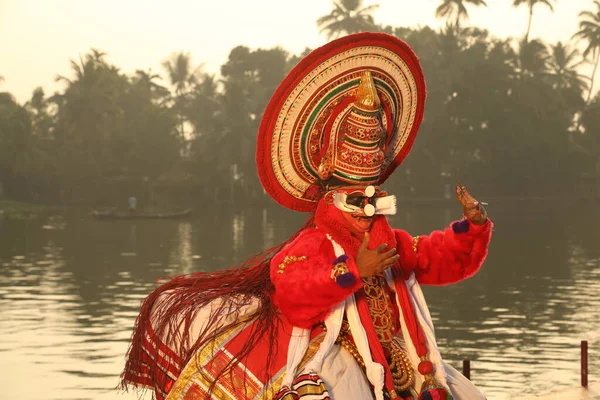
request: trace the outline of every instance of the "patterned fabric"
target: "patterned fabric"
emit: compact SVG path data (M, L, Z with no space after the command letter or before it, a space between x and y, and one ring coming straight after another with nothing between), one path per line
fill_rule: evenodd
M318 375L314 373L309 373L307 374L302 374L295 379L293 385L294 390L298 393L299 399L322 400L330 400L329 393L324 383Z
M282 387L279 391L273 398L273 400L330 400L330 395L324 383L317 373L308 373L299 375L293 382L292 389L286 386Z
M292 389L287 386L283 386L276 394L273 398L273 400L298 400L299 398L298 392Z
M379 340L384 347L388 347L396 335L400 330L399 317L398 311L395 304L392 300L391 291L384 277L376 275L362 279L364 285L362 289L364 292L367 303Z
M423 116L425 96L425 83L418 59L407 44L393 36L380 33L360 33L335 40L312 52L293 69L280 85L266 108L259 130L257 141L257 161L259 177L267 193L283 206L299 211L311 211L321 194L319 183L333 176L346 182L382 184L408 154ZM361 79L365 74L370 75L367 93L362 93Z
M126 370L124 377L127 381L132 382L139 386L155 390L155 396L157 400L163 400L178 378L181 369L180 362L180 357L171 349L166 346L158 337L150 325L146 329L146 337L143 343L143 356L140 362L140 368L136 370ZM154 356L156 348L158 348L158 357Z
M226 400L270 400L276 397L279 391L281 400L292 400L296 397L284 397L280 390L285 371L286 351L278 351L276 357L274 371L265 372L265 355L270 350L260 345L249 355L248 359L243 360L230 372L219 377L214 385L217 372L223 369L233 358L232 354L243 344L252 328L252 323L224 333L216 338L214 342L198 350L195 357L187 364L165 400L182 400L203 399ZM294 390L299 393L318 392L318 382L302 380L294 383ZM316 352L323 338L322 333L313 338L300 365L302 368ZM283 330L278 340L280 348L286 348L289 340L289 333L287 328ZM212 395L207 394L212 384ZM321 399L321 397L314 397L315 400Z

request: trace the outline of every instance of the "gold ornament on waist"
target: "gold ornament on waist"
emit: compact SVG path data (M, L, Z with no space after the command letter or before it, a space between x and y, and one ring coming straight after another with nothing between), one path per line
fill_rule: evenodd
M351 337L350 329L348 321L344 318L340 331L337 338L336 337L335 343L346 349L365 372L366 368L364 361ZM325 331L327 331L326 325L324 323L320 323L319 326Z
M357 348L353 341L347 336L342 337L341 334L336 341L336 343L340 344L343 348L347 350L361 367L364 371L366 368L364 361Z
M414 382L414 371L412 366L406 355L406 353L402 346L399 338L395 337L387 347L390 353L388 362L391 370L395 389L399 392L401 392L412 386Z

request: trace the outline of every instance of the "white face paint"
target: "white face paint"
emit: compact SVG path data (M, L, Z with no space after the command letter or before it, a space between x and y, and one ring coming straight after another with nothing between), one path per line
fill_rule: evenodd
M378 214L381 215L394 215L396 212L396 196L385 196L376 198L374 202L370 201L366 204L348 204L348 194L352 194L356 193L370 199L376 194L376 190L374 186L368 186L363 190L357 190L349 193L344 191L335 191L333 194L333 203L335 207L344 212L355 214L362 214L368 217Z
M396 195L386 196L378 198L375 203L375 214L388 215L395 215L397 210L396 203Z

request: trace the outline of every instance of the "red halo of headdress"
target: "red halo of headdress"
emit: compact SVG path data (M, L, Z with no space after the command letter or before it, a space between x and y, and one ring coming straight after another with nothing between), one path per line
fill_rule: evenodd
M385 145L385 157L378 184L382 184L393 172L409 153L423 117L426 93L424 76L417 57L409 46L397 37L381 33L359 33L340 38L312 51L293 68L276 90L266 108L258 130L256 159L259 177L266 192L277 202L287 208L298 211L312 211L320 196L318 165L323 156L329 132L324 132L326 125L331 127L331 115L341 110L356 94L361 74L366 71L372 74L378 95L381 99L383 128L386 132Z

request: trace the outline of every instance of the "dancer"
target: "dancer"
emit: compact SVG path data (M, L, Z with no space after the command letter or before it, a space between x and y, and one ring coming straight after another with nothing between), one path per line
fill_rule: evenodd
M386 216L396 213L396 199L381 187L407 155L415 139L424 112L425 84L420 64L409 46L394 36L377 33L361 33L341 38L313 51L294 68L277 89L265 111L258 133L256 161L263 189L282 206L309 214L308 220L298 232L283 243L228 270L175 277L152 292L142 304L121 384L153 388L156 399L332 399L336 400L431 399L485 399L478 389L454 369L443 362L437 347L432 321L419 284L442 285L456 283L477 273L486 256L493 226L484 209L461 185L455 188L464 218L431 235L415 236L389 226Z

